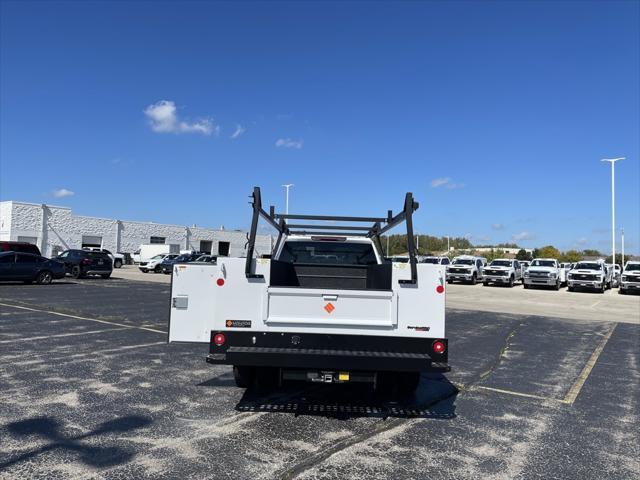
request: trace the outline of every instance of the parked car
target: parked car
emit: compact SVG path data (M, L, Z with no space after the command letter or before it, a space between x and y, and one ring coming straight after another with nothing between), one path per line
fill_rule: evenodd
M138 257L138 263L149 262L153 258L160 254L174 254L178 255L180 249L179 245L175 244L144 244L140 245ZM134 257L135 259L135 252Z
M111 258L114 268L121 268L124 263L125 265L125 255L121 253L113 253L106 249L94 248L96 247L90 248L88 247L83 250L104 252Z
M442 265L448 265L451 263L448 257L444 256L436 257L438 256L425 256L427 257L423 257L419 263L424 263Z
M105 279L111 276L113 269L113 265L111 259L107 254L103 252L71 249L63 252L58 256L55 259L64 263L66 273L75 278L81 278L88 275L98 275Z
M162 268L161 264L163 260L167 259L176 258L180 254L169 254L165 253L163 254L157 254L147 261L141 261L139 264L139 269L144 273L152 271L156 273L162 272Z
M53 279L57 279L64 278L65 274L64 264L55 260L48 259L40 255L10 251L8 252L0 252L0 281L22 281L26 283L50 284Z
M447 270L446 276L447 282L451 284L455 281L460 281L474 285L479 281L483 281L483 269L487 263L486 258L467 255L463 255L455 258Z
M41 252L37 246L31 243L26 242L8 241L0 241L0 252L5 252L10 251L17 252L28 253L40 256Z
M625 294L630 291L640 292L640 261L628 261L625 266L624 270L622 274L620 286L619 290L619 294Z
M535 258L524 274L524 288L526 289L532 286L551 286L558 290L566 281L567 276L565 270L561 268L559 263L556 259L544 258Z
M181 254L170 259L171 255L164 258L160 265L163 273L166 274L171 274L173 269L173 265L180 263L189 263L194 261L202 255L199 253L184 253L186 254Z
M195 263L209 263L216 264L217 262L217 256L208 254L204 254L195 259Z
M595 261L583 261L576 263L573 269L569 272L568 279L568 291L573 291L579 288L595 289L603 294L607 288L611 288L612 269L609 269L602 259Z
M519 281L523 281L523 277L522 268L518 260L508 259L496 259L483 269L483 285L487 287L490 283L497 284L505 284L512 288L515 282Z

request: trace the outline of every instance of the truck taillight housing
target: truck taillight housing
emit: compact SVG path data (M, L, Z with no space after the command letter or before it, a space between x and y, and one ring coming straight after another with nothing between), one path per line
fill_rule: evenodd
M442 341L438 340L437 340L433 342L432 347L434 353L439 354L444 353L445 349L446 349L445 345Z
M222 333L218 333L213 337L213 341L216 346L222 346L225 342L225 335Z
M225 282L223 278L218 278L216 282L217 285L219 286L223 286Z

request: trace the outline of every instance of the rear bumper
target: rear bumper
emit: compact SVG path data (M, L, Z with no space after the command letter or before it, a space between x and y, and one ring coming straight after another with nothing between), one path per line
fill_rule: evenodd
M446 372L450 370L448 363L448 345L446 339L342 335L248 332L227 331L212 331L210 352L206 359L207 363L218 364L287 368L378 371ZM441 354L432 353L432 343L437 340L443 341L446 351ZM213 337L219 333L225 334L225 344L217 347L213 342Z

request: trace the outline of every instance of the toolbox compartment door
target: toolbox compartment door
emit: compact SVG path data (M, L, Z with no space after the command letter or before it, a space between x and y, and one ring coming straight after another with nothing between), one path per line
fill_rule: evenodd
M269 325L357 326L370 327L392 327L397 325L397 296L391 291L351 290L333 290L269 287L265 300L266 304L263 309L265 323Z
M209 343L211 330L214 322L214 315L218 291L216 281L220 276L217 265L185 264L178 264L173 266L168 342L188 342Z

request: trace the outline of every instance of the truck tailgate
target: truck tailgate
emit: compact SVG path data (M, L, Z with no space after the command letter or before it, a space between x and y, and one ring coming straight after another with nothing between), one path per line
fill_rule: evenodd
M391 327L397 325L397 296L391 291L362 291L328 290L274 287L269 287L265 300L266 304L263 310L266 314L264 321L270 325L278 324L299 325L341 325Z

